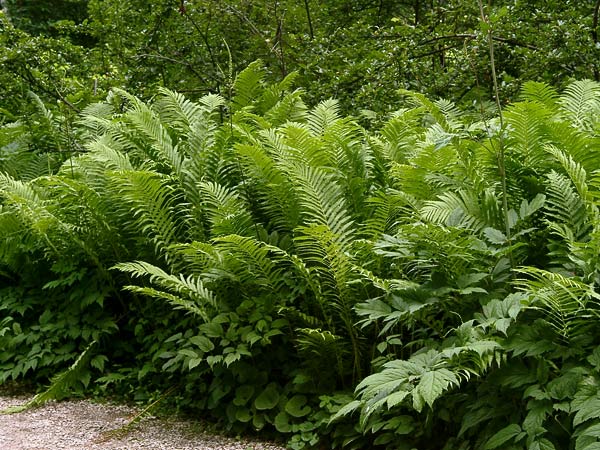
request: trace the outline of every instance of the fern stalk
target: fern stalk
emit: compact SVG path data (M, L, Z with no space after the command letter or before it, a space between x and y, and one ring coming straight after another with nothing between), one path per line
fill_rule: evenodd
M504 142L504 123L502 107L500 101L499 91L496 72L495 63L494 48L492 27L488 17L485 14L484 8L482 0L478 0L479 9L482 22L486 24L487 32L487 36L489 51L491 71L496 107L497 107L500 124L499 147L497 154L498 168L500 173L502 193L503 212L505 227L505 232L509 248L509 257L512 269L515 265L511 249L510 248L512 244L511 235L508 212L508 198L506 176Z

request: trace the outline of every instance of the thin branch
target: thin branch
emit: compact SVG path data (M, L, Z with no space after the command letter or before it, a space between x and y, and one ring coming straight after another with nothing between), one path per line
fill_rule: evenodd
M309 29L311 41L312 40L314 39L314 33L313 26L311 18L309 3L307 2L310 0L304 0L305 10L306 12Z
M477 34L465 33L458 33L460 34L447 35L435 37L419 43L418 45L425 45L436 42L441 40L466 39L473 39L477 38ZM508 38L504 38L497 36L492 35L492 39L496 41L509 44L520 47L527 48L533 50L539 50L539 48L533 45L521 42L517 40Z
M593 40L595 47L598 47L598 35L597 31L599 19L600 4L600 0L597 0L594 8L593 19L592 30L592 34ZM600 73L598 69L598 65L594 62L594 76L596 81L600 81Z
M168 61L176 64L184 66L204 83L207 84L207 83L203 76L199 72L195 70L191 63L190 63L161 55L150 54L146 53L144 53L133 56L134 59L151 58Z
M487 35L489 47L489 52L492 78L495 98L498 111L500 125L499 140L499 147L497 155L498 167L500 173L502 192L503 211L505 226L505 231L509 247L508 252L511 268L515 267L513 256L510 248L512 245L508 209L508 202L507 181L505 161L504 126L503 112L500 100L495 64L493 30L488 17L485 13L482 0L478 0L481 17L481 21L487 25Z

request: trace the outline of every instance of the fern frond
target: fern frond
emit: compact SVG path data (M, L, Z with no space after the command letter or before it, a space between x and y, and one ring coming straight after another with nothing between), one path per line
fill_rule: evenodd
M290 232L300 223L301 211L294 188L284 169L270 157L262 146L242 145L238 144L235 148L236 152L241 156L246 175L250 178L250 187L256 191L259 200L258 207L263 211L271 224L278 230Z
M52 379L51 384L45 391L37 394L25 404L21 406L13 407L0 411L0 414L10 414L22 412L31 408L40 406L49 401L62 398L68 394L68 390L78 382L82 382L81 373L85 367L89 359L91 351L95 345L97 341L92 341L68 369L63 372Z
M567 277L561 274L531 267L517 270L528 278L519 280L520 289L527 293L531 298L530 308L543 311L549 324L560 337L568 341L586 332L600 316L600 295L595 290L593 286L583 282L574 277Z
M558 106L559 95L555 88L545 83L532 81L526 81L521 88L521 98L523 101L536 102L545 106L550 111L555 111Z
M353 237L353 220L347 209L343 194L336 182L334 177L323 169L301 166L291 166L289 174L297 184L296 191L301 208L301 213L305 220L309 223L326 225L341 243L348 243Z
M211 234L213 237L232 234L248 236L254 233L253 221L246 204L234 190L225 187L213 182L204 182L197 184L201 194L202 209L210 224Z
M284 290L286 272L287 266L282 264L282 259L278 254L272 255L270 246L253 238L236 235L230 235L217 238L214 243L218 250L227 253L231 259L227 263L228 268L233 266L233 260L237 261L235 270L235 274L239 279L242 284L263 286L270 292L283 292Z
M159 97L153 106L157 112L162 123L168 123L170 127L175 129L182 134L188 133L193 123L202 119L203 109L200 105L189 100L184 95L162 87L159 90Z
M142 234L146 236L154 243L154 247L157 254L167 256L169 246L178 242L186 226L187 212L179 200L181 195L170 183L168 178L152 171L123 171L109 173L109 185L112 191L118 193L122 201L117 204L118 208L115 212L119 218Z
M340 119L340 106L338 100L330 99L320 103L307 113L306 120L310 130L316 137L323 134L332 126Z
M257 99L263 88L263 82L265 74L264 64L260 61L255 61L250 64L241 72L237 76L233 85L234 97L233 95L232 102L236 111L250 105L253 101Z
M552 110L547 110L538 103L526 102L521 102L511 106L505 113L506 122L510 129L506 142L510 149L511 158L515 158L521 161L521 164L528 168L537 170L547 165L547 154L544 150L544 145L548 140L548 129L552 126L549 122Z
M563 113L566 118L570 120L580 129L588 131L593 130L595 125L598 121L597 117L600 110L600 83L589 80L580 80L573 82L566 88L559 101Z
M559 174L552 170L547 176L547 199L545 209L552 220L567 227L571 232L574 240L580 241L585 237L590 230L591 225L588 216L586 205L580 195L578 195L571 182L566 176Z
M167 273L160 268L149 263L140 261L116 264L113 268L129 274L134 277L139 278L148 277L150 282L158 287L159 289L129 285L124 287L124 289L137 293L152 297L166 300L177 309L183 309L199 316L205 321L209 320L209 313L216 311L218 305L212 292L205 288L201 279L191 276L186 277L182 274L178 277Z
M438 200L427 201L421 209L420 213L423 218L434 223L450 226L464 227L479 231L487 226L492 227L497 227L500 219L500 209L498 199L494 196L492 191L486 191L488 194L483 197L488 201L480 202L475 193L461 189L456 192L448 192L438 195Z

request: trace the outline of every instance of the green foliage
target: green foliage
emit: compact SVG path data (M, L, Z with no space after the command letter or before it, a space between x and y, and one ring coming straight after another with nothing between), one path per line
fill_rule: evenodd
M1 128L0 226L0 380L31 378L44 382L63 372L37 401L71 387L110 391L152 404L167 386L174 386L169 400L179 407L221 420L233 431L272 430L288 436L291 449L316 447L470 449L523 448L592 448L598 444L598 394L599 234L596 111L600 90L594 81L576 82L561 94L543 84L526 84L521 101L507 108L505 127L461 112L454 104L404 92L406 106L373 131L342 115L339 102L330 99L308 108L293 86L294 75L269 85L265 66L257 61L231 80L228 98L209 94L196 101L162 87L150 102L115 88L103 102L90 105L65 129L62 114L46 109L37 98L37 125L28 127L16 121ZM48 137L48 148L67 146L70 154L42 170L38 161L48 153L38 148L28 160L23 156L34 132ZM506 145L506 178L496 169L499 145ZM507 186L507 211L501 201L503 180Z

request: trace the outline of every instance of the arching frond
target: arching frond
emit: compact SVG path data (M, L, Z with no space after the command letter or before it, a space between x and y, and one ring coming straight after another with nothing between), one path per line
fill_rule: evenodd
M151 284L155 285L159 289L131 285L125 286L125 289L140 294L155 298L164 299L176 308L185 310L199 316L207 322L217 309L217 303L212 292L205 287L200 279L192 276L184 277L183 273L179 276L171 275L160 268L151 264L141 261L117 264L113 268L127 273L136 278L148 277Z
M548 322L559 336L567 341L587 332L590 326L600 318L600 296L592 286L574 277L569 278L561 274L531 267L518 270L528 278L519 280L520 289L529 294L531 298L529 308L538 309L543 311Z
M301 212L296 193L283 167L279 166L267 153L261 146L238 145L234 148L241 157L245 170L246 176L250 177L249 187L257 193L259 202L257 204L261 211L264 211L269 222L277 229L290 232L299 224Z
M536 102L545 106L548 110L553 111L557 110L559 95L555 88L545 83L532 81L526 81L521 88L521 100L528 102Z
M199 105L189 100L181 94L165 88L159 88L159 99L154 103L153 107L157 112L162 123L167 123L173 128L183 134L189 132L190 128L193 123L202 119L203 108Z
M226 263L229 270L233 269L241 284L251 286L259 285L268 291L281 293L285 291L286 277L289 264L282 264L286 260L276 253L272 253L270 246L254 238L235 235L229 235L216 238L213 244L222 252L227 253L231 259Z
M307 223L311 223L319 225L326 225L341 243L347 244L353 237L353 222L352 217L348 210L343 194L333 175L322 169L303 166L290 165L288 173L296 183L296 193L301 209L301 214Z
M339 102L333 99L329 99L321 102L311 110L308 112L306 117L307 123L312 133L317 136L324 134L336 121L340 119L340 109Z
M198 186L201 193L202 211L210 223L211 236L215 237L232 234L236 234L247 236L254 234L253 222L247 206L240 196L233 190L225 187L213 182L201 182Z
M265 70L262 61L255 61L249 65L241 72L237 76L233 85L234 95L232 102L236 111L250 105L252 101L257 99L263 88L263 82L265 74Z
M479 231L486 227L499 227L500 209L499 200L492 191L487 190L484 196L485 201L481 202L473 192L462 190L455 192L448 192L438 195L438 200L426 201L420 212L423 218L427 220L438 224L470 228L475 231Z
M547 188L546 192L547 198L545 209L549 217L556 223L568 228L574 240L582 240L590 230L591 226L588 216L586 205L580 195L578 195L571 182L566 176L559 174L552 170L547 176Z
M592 130L598 122L598 114L600 111L600 83L589 80L575 81L568 85L560 99L560 103L564 116L571 121L578 127L583 130Z
M186 213L183 205L178 202L181 194L169 183L169 179L154 172L146 171L122 171L109 173L109 186L122 200L115 211L118 216L133 229L145 236L153 242L157 254L166 256L170 245L177 243L186 225Z
M547 165L547 154L544 150L544 145L548 140L548 129L552 126L548 123L551 116L551 110L547 110L538 103L524 102L520 102L507 109L504 115L506 119L507 126L509 126L511 131L508 135L506 142L509 154L509 158L517 159L521 165L531 169L541 169Z

